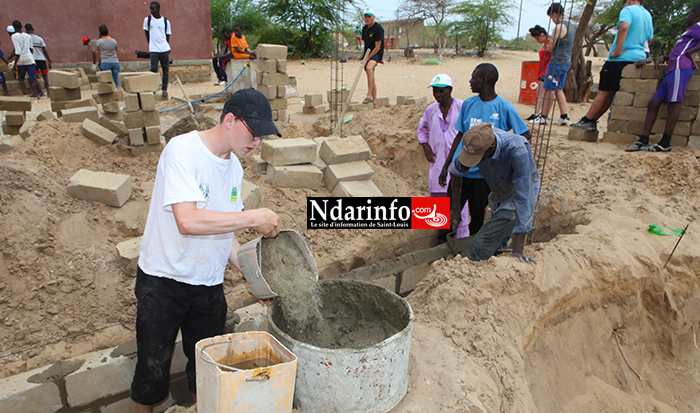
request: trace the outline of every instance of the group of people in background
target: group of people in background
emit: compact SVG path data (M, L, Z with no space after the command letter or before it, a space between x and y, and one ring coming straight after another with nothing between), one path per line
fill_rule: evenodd
M32 24L28 23L24 25L24 34L22 23L16 19L6 29L11 39L14 48L8 58L4 58L4 54L0 49L0 57L4 62L10 66L14 66L16 70L22 95L26 95L26 88L24 82L25 76L28 80L31 91L31 97L40 97L45 95L37 81L39 75L43 76L47 95L49 86L47 74L51 66L51 61L43 38L35 34ZM5 96L9 96L9 94L4 76L0 72L0 80Z
M225 51L223 55L215 56L212 60L213 67L218 80L213 84L226 86L228 82L228 78L225 69L226 63L232 59L237 59L254 60L257 58L255 53L251 52L245 36L243 34L243 28L241 24L235 24L233 32L228 28L222 28L221 33L225 41Z

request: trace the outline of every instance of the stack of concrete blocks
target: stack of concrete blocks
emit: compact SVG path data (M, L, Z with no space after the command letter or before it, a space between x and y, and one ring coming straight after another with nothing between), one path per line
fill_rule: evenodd
M271 105L273 120L277 120L285 122L287 119L287 87L290 81L287 71L287 46L267 44L258 44L256 50L257 62L256 80L257 78L257 89L267 97Z
M305 188L316 190L320 188L323 175L322 171L312 163L316 161L317 153L317 144L312 140L300 138L292 139L278 139L264 140L261 149L261 159L268 164L266 173L273 187L288 188Z
M308 94L304 96L304 106L302 110L304 114L321 114L325 113L328 109L327 105L323 104L323 98L322 94Z
M16 73L7 66L4 62L0 61L0 73L4 76L7 89L10 96L23 96L19 83L16 79ZM43 92L46 90L43 78L42 76L38 76L37 81ZM28 80L27 80L25 76L24 85L27 92L31 92Z
M130 197L132 192L132 184L130 176L126 175L104 172L95 172L82 169L75 173L70 179L67 189L68 194L76 198L84 200L101 202L110 206L119 207L123 206Z
M423 106L427 105L428 101L427 97L424 96L415 98L411 95L398 95L397 98L397 105L418 105Z
M119 102L124 100L123 92L117 89L114 83L111 71L100 71L96 73L97 80L96 87L98 92L92 96L96 103L101 104L105 115L110 119L116 120L120 118L120 106Z
M356 135L345 138L336 137L323 139L320 147L319 154L322 160L327 166L324 173L324 184L333 197L382 197L382 193L371 180L374 173L367 161L372 156L369 147L361 135Z
M653 65L646 65L640 70L633 65L628 65L623 69L620 90L616 95L607 130L603 135L602 142L617 143L627 146L637 141L639 136L642 132L647 110L648 103L656 91L666 71L665 65L655 69ZM700 104L700 75L695 74L691 79L683 101L679 118L674 130L671 141L671 147L682 147L700 144L700 123L697 119L698 111ZM659 110L658 117L651 131L650 143L658 143L663 134L668 113L667 105L663 104Z
M5 111L5 120L2 124L2 133L9 136L0 140L0 153L6 153L18 146L29 136L28 132L34 121L26 120L26 112L31 111L32 104L30 97L8 97L2 96L0 99L0 111Z
M51 102L51 110L57 113L66 122L81 122L87 118L97 121L98 119L96 104L93 98L82 99L81 92L81 88L83 81L77 72L50 70L48 74L49 84L49 95Z
M155 92L161 84L160 76L156 73L147 72L134 76L124 76L122 86L126 93L124 97L125 107L124 122L128 131L130 147L133 155L137 156L143 153L162 150L165 146L165 140L160 133L160 117L156 105Z

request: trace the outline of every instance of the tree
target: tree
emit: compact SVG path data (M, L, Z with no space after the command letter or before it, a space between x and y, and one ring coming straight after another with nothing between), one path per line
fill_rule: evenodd
M654 38L650 46L651 52L653 56L658 57L658 55L670 53L678 38L686 29L684 26L684 20L690 8L697 3L697 0L645 0L643 5L650 13L653 19L654 33Z
M242 24L251 48L254 48L256 42L251 42L251 38L256 36L259 31L270 24L270 20L260 8L259 4L254 1L238 0L210 0L210 6L212 25L212 35L214 39L218 39L220 44L223 44L223 38L220 31L224 28L228 28L232 30L234 25L238 23Z
M597 0L589 0L586 5L581 15L574 39L572 51L572 56L570 72L565 81L564 90L568 102L581 102L587 97L592 81L592 77L590 71L590 62L585 61L582 50L584 34L586 33L589 23L595 9Z
M413 19L420 18L429 21L430 25L435 28L435 35L434 44L440 53L445 46L447 41L446 33L447 25L445 21L450 13L450 8L454 5L454 0L404 0L397 10L397 19Z
M453 29L456 35L465 35L471 38L471 43L476 50L479 57L483 57L488 49L500 39L505 25L513 24L508 12L514 7L509 0L476 0L474 1L466 1L458 3L450 12L459 17L455 23Z

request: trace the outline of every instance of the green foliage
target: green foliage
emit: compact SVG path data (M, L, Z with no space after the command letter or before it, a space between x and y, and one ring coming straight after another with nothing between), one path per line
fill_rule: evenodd
M217 39L219 44L223 45L224 41L220 31L224 28L228 28L232 30L234 25L238 23L242 24L244 33L251 49L257 45L259 36L258 32L265 29L270 26L270 20L255 1L237 0L210 0L210 5L212 25L212 35L214 39Z
M533 37L528 35L521 37L506 41L501 42L503 48L506 49L511 50L534 51L538 51L542 48L542 44L538 43Z
M514 7L509 0L473 0L458 3L455 7L451 9L451 13L458 16L457 20L451 28L453 33L462 36L466 36L470 39L470 43L477 51L478 56L483 57L488 49L497 43L506 24L513 24L508 12Z

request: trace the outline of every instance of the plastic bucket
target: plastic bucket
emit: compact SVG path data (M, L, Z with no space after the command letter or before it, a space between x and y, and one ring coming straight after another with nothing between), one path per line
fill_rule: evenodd
M196 358L197 406L197 413L248 412L291 412L295 386L297 357L271 335L264 332L249 332L217 336L199 341L195 347Z
M518 103L535 106L537 102L538 80L539 61L524 61L522 64L521 72L520 91L518 101Z

